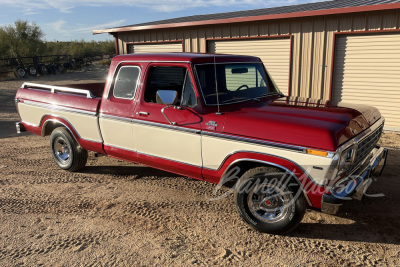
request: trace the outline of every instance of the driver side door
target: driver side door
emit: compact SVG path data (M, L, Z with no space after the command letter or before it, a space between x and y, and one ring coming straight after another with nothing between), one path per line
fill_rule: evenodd
M196 110L199 100L194 88L193 78L189 69L189 64L169 63L154 63L149 65L142 90L141 96L134 112L134 118L132 126L134 139L138 156L142 163L158 168L166 170L172 170L176 173L198 179L202 179L201 171L202 167L201 142L201 123L202 119ZM163 102L157 94L158 93L167 92L176 92L177 97L174 105L169 105Z

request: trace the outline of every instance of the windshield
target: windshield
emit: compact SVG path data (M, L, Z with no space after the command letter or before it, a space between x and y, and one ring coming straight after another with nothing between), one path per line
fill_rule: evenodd
M211 64L200 64L195 66L196 70L203 95L207 105L217 105L217 99L216 82L217 80L218 92L218 99L220 104L225 104L239 102L254 99L271 94L280 93L268 79L262 63L239 63Z

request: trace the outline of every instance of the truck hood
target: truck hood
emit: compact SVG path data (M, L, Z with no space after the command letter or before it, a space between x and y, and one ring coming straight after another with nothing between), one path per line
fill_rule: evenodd
M285 97L277 99L264 101L256 103L252 102L247 102L241 105L237 105L225 113L226 117L224 125L223 132L250 138L259 139L281 143L331 151L335 151L339 146L360 133L379 120L381 116L378 109L369 106L339 103L335 105L332 103L319 100L301 98Z

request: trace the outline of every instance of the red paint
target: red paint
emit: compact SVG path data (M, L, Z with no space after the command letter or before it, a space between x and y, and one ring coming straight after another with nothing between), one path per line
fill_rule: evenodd
M318 104L301 103L297 98L271 96L263 98L262 101L252 101L220 106L222 115L216 115L217 107L205 106L193 70L193 65L201 63L260 62L258 57L185 53L166 53L164 54L138 54L117 56L113 58L106 83L83 85L70 85L69 87L93 90L97 96L103 95L103 98L90 99L85 96L59 93L53 94L46 90L19 89L16 96L21 102L30 100L39 103L83 111L125 118L138 122L171 127L161 112L162 105L144 101L144 88L146 88L150 68L154 66L168 66L183 67L188 70L197 97L198 105L194 108L176 109L172 107L165 109L165 113L171 121L177 122L178 129L190 130L194 140L198 139L201 147L201 138L200 131L206 129L229 137L249 139L333 151L340 145L354 136L353 130L362 131L360 124L369 125L370 116L377 115L377 120L381 116L375 108L362 109L359 105L358 110L347 107L334 107L330 103ZM194 166L153 155L148 155L141 151L131 151L126 149L113 147L81 138L69 121L53 114L47 114L41 121L40 125L36 127L23 123L26 129L41 136L45 123L49 120L55 120L65 125L83 148L121 159L144 164L152 167L219 184L221 176L232 162L241 159L249 159L271 163L293 172L297 176L307 193L313 207L320 208L322 195L326 192L323 187L316 185L302 168L288 159L252 152L241 152L229 156L217 170L204 169L200 166ZM141 81L133 100L113 98L113 79L119 67L128 65L138 66L141 70ZM150 113L147 115L139 115L140 111ZM144 144L145 140L138 140L134 142ZM100 89L104 84L106 89Z
M320 16L342 14L356 13L374 11L379 11L396 9L400 8L400 3L393 3L391 4L383 4L364 6L352 7L329 9L312 11L298 12L278 14L255 16L234 18L222 19L200 21L188 22L174 23L153 25L141 26L131 26L107 29L98 30L94 30L93 34L109 33L134 31L147 30L158 29L173 28L195 26L199 26L219 24L224 24L246 22L250 22L268 20L288 19L293 18L299 18L316 16Z
M135 163L139 163L151 167L165 171L170 172L184 176L187 176L195 179L202 180L201 172L202 168L186 164L181 163L174 161L153 156L142 154L132 151L130 151L114 147L105 146L105 150L111 152L112 157L120 159L129 161Z

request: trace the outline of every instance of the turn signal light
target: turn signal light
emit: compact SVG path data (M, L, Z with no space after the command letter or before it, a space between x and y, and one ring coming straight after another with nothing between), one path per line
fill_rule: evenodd
M307 154L310 154L320 156L326 157L328 156L328 152L324 151L317 150L311 149L307 149Z

